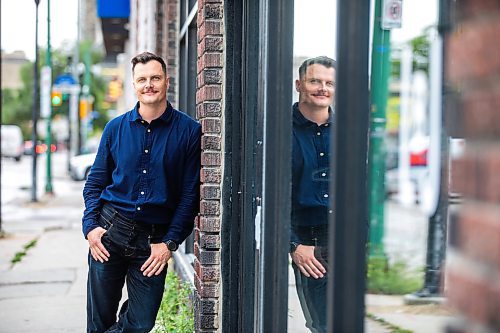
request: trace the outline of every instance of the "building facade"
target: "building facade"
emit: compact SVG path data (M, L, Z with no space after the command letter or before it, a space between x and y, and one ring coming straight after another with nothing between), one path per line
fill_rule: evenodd
M287 326L288 232L286 222L290 212L290 106L293 99L290 83L292 79L293 4L285 1L218 0L131 0L125 55L119 55L126 68L130 58L141 51L153 51L167 59L171 85L167 97L176 107L198 119L203 127L200 213L196 220L194 233L176 256L176 265L194 286L195 332L281 332ZM499 45L492 42L500 32L498 1L462 1L453 7L448 3L441 8L449 15L449 30L440 32L445 38L445 80L452 93L445 93L445 108L451 111L447 116L446 126L451 136L467 138L467 153L453 167L454 173L452 182L465 197L467 202L453 212L449 232L451 245L445 279L448 299L464 314L463 320L449 325L448 332L499 332L500 268L499 186L495 180L499 157L498 137ZM343 124L336 135L338 153L345 158L335 160L335 181L332 190L342 195L335 196L336 216L346 223L336 225L329 238L336 243L334 272L350 271L350 276L338 275L328 297L334 318L349 318L345 321L334 319L331 327L339 331L358 331L363 330L366 226L366 146L368 131L368 63L369 5L361 1L341 3L338 9L339 24L338 81L346 83L337 90L337 109L350 111L339 115L338 122ZM124 87L131 86L131 77L127 73ZM351 150L342 151L343 144ZM133 96L130 90L124 96Z

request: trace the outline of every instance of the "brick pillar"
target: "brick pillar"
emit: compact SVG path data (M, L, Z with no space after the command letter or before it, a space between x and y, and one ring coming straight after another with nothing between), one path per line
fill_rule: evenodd
M203 135L201 143L202 147L201 193L200 214L195 227L195 283L196 287L195 312L195 332L217 332L219 327L220 269L220 258L221 254L220 233L222 161L222 104L223 88L222 81L224 57L223 14L223 0L198 1L197 23L198 29L197 91L196 95L197 116L201 123Z
M452 183L454 188L463 194L464 202L450 217L450 249L448 259L447 275L448 283L447 294L450 304L459 311L461 317L447 327L448 333L500 332L500 0L463 0L457 2L455 22L446 45L447 55L446 63L447 83L453 93L447 99L448 117L453 125L450 129L453 135L466 138L466 148L464 156L452 164Z
M161 16L163 23L157 22L158 28L165 32L161 36L161 44L157 42L157 52L161 53L167 63L167 68L169 71L170 81L170 85L167 93L168 99L173 105L174 107L178 108L178 92L179 60L179 40L178 35L180 30L179 15L179 9L180 5L179 0L157 0L157 8L162 10L163 14Z

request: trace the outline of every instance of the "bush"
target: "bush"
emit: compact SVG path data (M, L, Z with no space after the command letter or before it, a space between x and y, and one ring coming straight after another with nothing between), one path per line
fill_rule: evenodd
M153 330L154 333L192 333L194 330L194 315L192 302L190 296L192 293L189 283L181 283L176 274L172 272L168 272L165 285L165 290L159 312L157 316L155 328Z
M391 265L385 258L370 258L368 261L367 284L368 293L383 294L405 294L414 292L420 289L423 283L423 275L421 271L409 271L404 262L397 262Z

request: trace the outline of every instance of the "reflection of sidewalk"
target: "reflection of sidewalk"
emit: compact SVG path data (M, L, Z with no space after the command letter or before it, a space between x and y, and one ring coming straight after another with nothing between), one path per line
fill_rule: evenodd
M305 333L309 331L305 326L305 321L300 305L298 297L296 291L294 275L293 270L290 265L289 271L288 306L288 328L287 333ZM366 317L365 324L365 331L369 333L387 333L392 332L376 321Z
M54 176L54 185L55 197L41 196L38 203L28 203L25 197L17 198L2 206L2 227L8 236L0 239L0 332L7 333L27 332L48 333L71 332L85 332L85 327L87 244L81 233L81 216L83 208L82 195L82 183L73 182L62 172ZM15 254L23 251L27 253L13 267L10 262ZM24 246L35 239L37 244L24 251Z
M452 312L443 305L432 304L426 305L404 305L403 296L367 295L365 302L366 311L371 317L365 319L365 332L374 333L393 332L394 328L383 325L384 322L415 333L433 333L444 332L443 328L452 318ZM403 207L394 201L388 200L385 207L385 230L384 245L387 254L392 261L402 260L407 264L409 269L421 269L425 265L428 219L417 206ZM299 333L308 332L304 325L304 319L295 289L295 283L291 267L289 273L289 300L288 333Z

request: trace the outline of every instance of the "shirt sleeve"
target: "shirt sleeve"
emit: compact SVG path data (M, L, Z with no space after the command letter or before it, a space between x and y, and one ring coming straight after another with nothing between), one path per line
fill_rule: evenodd
M114 166L114 162L111 155L109 137L110 139L110 129L108 123L103 132L95 160L92 166L83 190L83 195L85 206L85 208L82 220L82 229L85 239L90 231L99 226L98 222L100 206L100 198L103 191L111 182L111 177Z
M164 241L171 240L180 245L191 233L194 225L194 217L199 213L200 183L201 155L201 126L197 124L190 137L190 141L187 146L186 163L182 180L182 188L181 199L175 211L168 231L163 240Z

